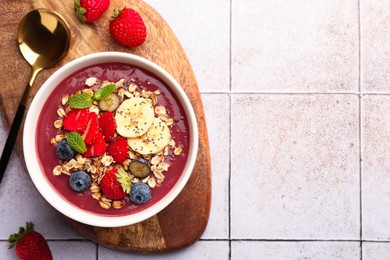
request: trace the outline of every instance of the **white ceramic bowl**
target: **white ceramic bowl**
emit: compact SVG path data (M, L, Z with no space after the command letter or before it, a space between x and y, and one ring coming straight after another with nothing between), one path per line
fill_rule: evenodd
M158 213L174 200L186 184L192 172L196 160L198 145L198 133L195 115L189 100L184 91L174 78L163 69L154 63L141 57L126 53L116 52L103 52L86 55L68 63L56 71L41 87L34 98L29 109L24 126L23 141L24 155L30 176L34 184L43 197L55 208L64 215L72 219L82 223L94 226L107 227L115 227L128 225L140 222ZM190 131L190 142L189 151L184 169L180 177L174 186L163 198L153 205L139 212L123 216L110 216L100 215L83 210L64 199L50 184L40 166L38 155L36 142L40 141L37 131L38 118L48 97L61 81L78 70L91 65L108 62L115 62L131 64L144 69L153 73L168 85L171 90L175 93L185 112Z

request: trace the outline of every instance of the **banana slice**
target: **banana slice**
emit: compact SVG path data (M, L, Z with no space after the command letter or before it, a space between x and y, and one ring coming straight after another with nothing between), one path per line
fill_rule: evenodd
M145 135L135 138L128 138L128 143L132 150L144 155L149 154L153 154L157 153L166 147L169 143L171 139L171 136L169 128L162 120L158 118L154 118L151 126Z
M115 118L117 126L117 131L121 136L131 138L142 136L146 133L153 122L154 114L154 110L152 105L152 101L149 99L138 97L132 97L122 102L122 104L118 108L116 112Z

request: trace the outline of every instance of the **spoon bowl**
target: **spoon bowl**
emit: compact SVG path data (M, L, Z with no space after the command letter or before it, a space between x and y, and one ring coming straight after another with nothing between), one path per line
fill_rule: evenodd
M12 124L0 161L0 184L4 174L16 140L25 112L28 94L37 75L41 70L55 66L59 61L65 57L69 49L70 43L70 30L68 25L61 15L49 9L36 9L25 15L18 26L17 34L19 49L23 57L30 65L32 69L30 79L27 84L24 91Z

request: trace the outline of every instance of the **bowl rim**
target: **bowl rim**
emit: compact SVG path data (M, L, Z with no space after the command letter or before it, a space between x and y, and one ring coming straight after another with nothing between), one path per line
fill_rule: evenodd
M169 205L179 194L183 189L191 175L196 161L198 150L198 130L196 116L190 101L187 95L177 81L166 71L161 67L155 63L142 57L133 54L121 52L98 52L82 56L71 61L62 66L49 77L40 88L33 99L28 110L24 126L23 137L23 148L25 161L29 175L37 189L50 205L66 216L81 223L99 227L119 227L138 223L155 215ZM107 62L118 62L130 64L147 70L151 72L161 79L175 94L182 106L188 121L190 133L190 146L186 164L180 177L176 183L168 193L155 204L143 210L130 215L118 216L109 215L105 216L83 210L67 201L56 191L53 189L45 177L45 173L41 171L35 145L36 135L36 127L41 111L45 102L48 97L61 81L73 73L88 66Z

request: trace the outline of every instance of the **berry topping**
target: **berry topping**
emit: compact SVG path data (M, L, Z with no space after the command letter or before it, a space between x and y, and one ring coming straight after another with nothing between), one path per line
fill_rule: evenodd
M82 154L84 155L82 156L87 157L100 156L104 155L104 154L106 150L106 144L104 140L104 138L101 132L99 131L97 131L95 142L92 144L87 144L86 147L86 152Z
M148 162L148 161L143 158L135 158L129 165L129 169L130 173L136 177L140 178L144 178L148 176L151 172L151 168Z
M82 109L74 109L69 112L66 116L63 122L63 126L65 130L77 132L81 134L85 129L89 120L90 114L89 110L86 108Z
M136 47L140 45L145 41L146 37L146 28L143 20L139 14L134 10L129 8L125 8L122 10L114 10L114 16L111 18L109 27L112 37L120 43L129 47Z
M114 93L113 93L100 100L98 104L99 105L99 109L103 111L108 111L112 112L116 110L119 107L120 103L120 99L118 95Z
M128 153L128 145L126 139L122 138L124 137L119 137L115 139L115 140L108 144L107 149L107 154L111 155L116 162L118 163L122 163L126 160Z
M80 21L87 23L91 23L98 19L106 10L110 4L110 0L75 0L74 2L74 6L76 13L76 14Z
M21 259L32 259L49 260L53 260L52 254L49 247L47 242L40 232L34 231L34 225L30 222L26 222L26 228L20 227L18 233L11 234L8 241L9 243L9 248L15 247L16 255Z
M87 125L83 135L82 136L86 144L93 144L95 141L97 134L97 133L99 130L98 117L96 113L90 113L90 117Z
M115 136L116 128L116 124L114 116L112 112L106 112L102 114L99 119L99 125L103 135L106 142L110 142Z
M72 189L73 190L77 192L83 192L87 190L90 186L92 181L90 175L83 171L76 171L70 176L69 181L70 186Z
M101 181L101 188L103 193L106 197L114 200L118 200L122 199L128 195L129 194L123 190L129 190L130 188L123 189L122 185L118 180L118 176L119 176L123 175L120 177L124 183L128 183L129 187L131 187L131 181L124 181L126 178L123 174L128 174L122 170L120 171L122 174L118 174L118 169L114 168L114 169L107 171L103 177ZM127 180L130 178L129 174Z
M63 160L69 160L73 158L75 154L75 152L68 144L66 139L62 139L64 140L61 140L59 144L58 144L56 148L56 152L59 158L60 158Z
M138 204L143 204L150 200L151 198L151 191L148 185L144 183L140 182L139 183L135 183L132 187L130 195L130 200L135 203Z

